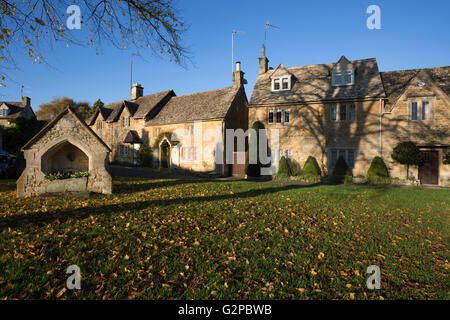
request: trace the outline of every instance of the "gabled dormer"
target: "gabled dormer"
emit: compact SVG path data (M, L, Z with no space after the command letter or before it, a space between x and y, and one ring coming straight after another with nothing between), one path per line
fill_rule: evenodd
M333 67L331 71L331 78L332 76L331 82L332 86L336 87L339 86L350 86L355 84L355 68L351 61L350 61L343 55L339 60Z
M271 80L271 91L274 92L290 91L292 87L293 77L291 73L285 68L283 64L280 64L276 70L273 73L270 78Z
M4 102L1 106L0 104L0 117L7 117L9 114L9 108Z

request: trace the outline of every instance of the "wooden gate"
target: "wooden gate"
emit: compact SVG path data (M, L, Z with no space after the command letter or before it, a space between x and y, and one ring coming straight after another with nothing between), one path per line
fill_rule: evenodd
M438 184L439 176L439 156L438 151L421 151L422 157L422 161L419 167L419 179L422 184Z

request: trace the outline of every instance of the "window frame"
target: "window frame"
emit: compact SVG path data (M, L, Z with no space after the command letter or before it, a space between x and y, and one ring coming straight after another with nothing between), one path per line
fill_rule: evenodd
M283 112L283 122L285 123L289 123L290 121L290 109L284 109ZM286 120L287 118L287 122Z
M355 103L351 103L349 104L348 105L348 121L356 121L357 117L357 107ZM352 111L353 108L353 113Z
M335 122L338 120L337 117L338 113L338 109L337 104L331 104L330 107L330 121ZM333 113L334 115L334 120L333 117Z
M347 69L345 70L334 70L332 73L332 86L349 86L354 85L354 69ZM346 82L345 80L349 75L350 77L350 82ZM340 79L339 80L339 81L336 80Z
M339 121L347 121L347 104L339 104ZM344 115L344 120L342 116L342 115Z
M418 121L419 119L419 106L418 101L411 101L410 108L410 120L413 121ZM415 112L413 112L413 106L415 103ZM415 114L415 119L414 117Z
M335 166L339 158L339 157L343 155L346 162L349 168L352 169L355 167L356 160L357 154L357 150L353 148L330 148L328 152L328 168L333 169L331 168L335 168ZM349 159L349 155L351 152L353 156L352 163L350 163ZM335 154L335 158L333 162L333 159Z
M271 85L271 91L276 92L285 91L289 91L291 90L292 82L292 76L288 75L284 75L286 76L275 77L277 78L272 78ZM286 84L286 87L284 87L284 84Z
M282 123L282 109L276 109L276 119L275 119L277 124Z
M268 109L268 117L267 119L269 124L275 123L274 122L274 109Z
M423 121L427 121L431 120L431 104L429 100L422 100L421 107L422 108L421 113L421 120ZM428 106L427 115L428 116L425 120L425 108L424 110L425 102Z

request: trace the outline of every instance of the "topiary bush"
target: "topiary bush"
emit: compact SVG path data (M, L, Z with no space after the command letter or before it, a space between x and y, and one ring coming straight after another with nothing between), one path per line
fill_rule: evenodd
M301 172L301 175L308 176L321 176L321 171L317 162L315 158L311 156L309 156L306 161L304 166Z
M284 157L286 156L282 156L279 161L278 169L277 172L277 176L282 177L287 177L291 176L291 169L290 171L288 160Z
M330 177L329 176L329 181L333 183L351 183L352 179L352 176L349 168L344 158L345 157L340 156L337 161Z
M302 172L300 163L293 159L287 159L290 170L291 176L299 176L303 173Z
M375 184L385 184L390 182L389 173L389 171L382 158L378 156L372 160L371 165L367 172L366 179L367 177L367 182Z
M391 156L394 161L398 163L406 165L406 178L409 179L409 165L418 165L422 159L419 147L415 143L411 141L406 142L402 142L397 145L393 150Z

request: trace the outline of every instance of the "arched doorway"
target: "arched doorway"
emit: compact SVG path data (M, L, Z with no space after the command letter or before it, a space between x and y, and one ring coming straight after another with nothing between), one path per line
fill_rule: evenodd
M169 168L170 166L170 162L171 146L167 140L168 139L164 139L161 143L160 146L160 168Z
M89 158L82 150L66 140L50 149L43 155L41 159L42 163L41 169L44 174L57 173L55 172L66 173L84 172L89 171Z

